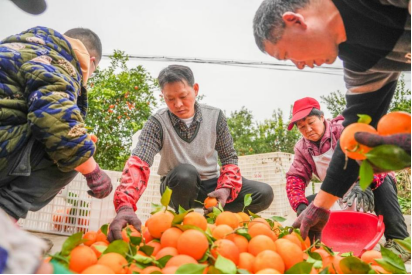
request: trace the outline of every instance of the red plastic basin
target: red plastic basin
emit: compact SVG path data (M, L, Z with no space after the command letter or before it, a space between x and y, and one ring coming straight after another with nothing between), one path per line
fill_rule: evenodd
M383 216L377 216L372 214L366 213L347 211L331 211L330 218L322 233L322 242L333 249L334 252L353 252L354 255L360 257L364 251L373 249L375 245L379 242L384 232L385 228L383 221Z

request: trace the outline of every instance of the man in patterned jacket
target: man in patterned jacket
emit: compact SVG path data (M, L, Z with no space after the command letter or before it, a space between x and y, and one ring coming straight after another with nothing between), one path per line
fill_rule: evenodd
M121 182L114 195L114 203L117 215L111 224L108 237L109 241L122 238L121 233L122 228L128 223L140 231L141 223L135 214L137 202L145 190L150 173L150 168L156 154L160 152L161 158L158 173L161 177L161 194L168 187L173 190L170 205L177 211L180 206L186 209L203 207L196 201L204 201L207 196L216 198L226 210L234 212L242 211L245 194L251 193L253 202L245 209L257 213L269 207L273 199L273 190L269 185L243 178L237 165L238 159L227 124L226 119L222 111L214 107L198 104L196 98L199 88L189 67L177 65L171 65L160 72L158 79L167 107L159 111L146 122L139 137L138 143L131 156L127 162L123 171ZM219 173L218 156L222 165Z
M99 198L105 198L112 190L110 179L99 167L93 158L96 148L85 128L84 121L87 108L87 92L85 88L88 77L94 72L102 54L101 41L95 33L87 29L71 29L64 35L46 27L36 27L9 37L0 42L0 207L15 219L24 218L28 211L37 211L49 203L58 192L80 172L86 177L90 195Z

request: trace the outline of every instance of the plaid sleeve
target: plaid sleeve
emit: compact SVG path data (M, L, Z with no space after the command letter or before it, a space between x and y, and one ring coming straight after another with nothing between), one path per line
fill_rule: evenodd
M136 146L132 151L132 155L136 156L143 161L147 163L150 167L153 163L155 155L162 149L163 142L163 134L162 127L159 121L155 118L152 115L145 124L139 137L138 142Z
M238 165L238 157L233 144L233 140L228 127L226 119L222 111L220 112L217 124L217 136L215 149L218 153L218 155L222 165L223 166L230 164Z
M287 179L286 188L287 196L291 206L295 212L297 211L297 207L302 203L309 205L308 201L305 196L305 192L306 184L304 180L299 177L292 176L288 176Z

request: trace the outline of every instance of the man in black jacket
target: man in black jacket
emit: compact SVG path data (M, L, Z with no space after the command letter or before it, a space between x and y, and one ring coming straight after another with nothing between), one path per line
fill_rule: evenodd
M357 114L367 114L372 117L371 125L376 127L378 121L388 110L401 71L410 71L411 61L411 31L410 0L360 0L356 1L344 0L265 0L256 12L254 20L254 34L256 43L261 51L280 60L290 60L300 69L334 63L337 57L343 60L345 82L348 90L347 97L347 106L343 113L345 127L358 120ZM328 220L330 208L338 198L343 196L358 176L359 165L353 160L349 160L346 170L344 170L345 156L338 145L321 188L316 198L300 216L292 226L300 228L303 237L320 238L322 230ZM386 143L398 144L410 154L410 135L391 137ZM361 133L357 138L359 142L367 144L371 137ZM409 253L401 255L405 261L411 257ZM390 247L396 245L391 239L386 245Z

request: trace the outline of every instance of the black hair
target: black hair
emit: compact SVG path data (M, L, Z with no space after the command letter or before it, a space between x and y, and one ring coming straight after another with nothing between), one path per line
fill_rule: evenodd
M91 29L83 28L74 28L65 32L64 34L69 37L73 38L78 39L84 44L90 55L95 54L98 62L101 60L102 54L102 45L100 39L97 34L90 30Z
M195 82L193 73L191 69L189 67L181 65L170 65L162 70L159 74L158 79L159 85L162 90L164 86L169 83L180 82L186 81L188 85L193 86Z

